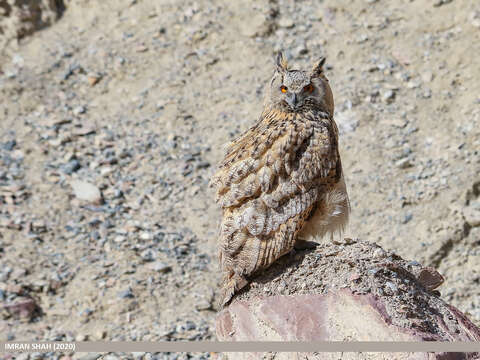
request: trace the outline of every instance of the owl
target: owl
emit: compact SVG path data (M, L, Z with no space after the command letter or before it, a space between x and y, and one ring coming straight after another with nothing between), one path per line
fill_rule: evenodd
M264 107L258 122L228 145L226 154L211 182L216 189L216 200L221 206L223 213L219 237L219 257L223 275L222 284L222 305L226 305L237 291L246 285L251 274L268 267L278 258L291 251L297 241L318 241L327 234L342 233L348 221L350 207L338 147L338 129L333 118L334 108L333 95L323 68L325 57L315 63L310 71L290 69L283 54L279 53L276 58L274 75L265 87Z

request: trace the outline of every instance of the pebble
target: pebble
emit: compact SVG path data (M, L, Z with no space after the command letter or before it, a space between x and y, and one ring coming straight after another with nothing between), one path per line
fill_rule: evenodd
M150 261L154 261L156 257L156 252L151 249L146 249L140 253L141 258L145 261L150 262Z
M3 149L7 151L12 151L15 147L17 145L16 140L10 140L4 143L3 144Z
M91 74L87 76L87 80L90 86L95 86L102 78L103 77L99 74L97 73L95 74Z
M410 160L409 158L404 158L397 160L395 163L395 165L397 168L404 169L412 167L413 165Z
M140 236L139 236L141 240L147 241L152 239L153 237L151 233L149 232L144 232L140 233Z
M69 162L62 166L62 168L63 172L69 175L77 171L81 168L81 165L79 161L75 159L71 160Z
M392 90L388 90L384 92L382 96L383 100L387 102L388 103L392 103L395 98L395 92Z
M480 226L480 203L478 200L477 202L473 202L467 207L465 207L462 211L464 218L465 216L465 221L472 227L476 227Z
M166 273L170 271L171 271L171 266L168 265L160 261L155 261L157 262L152 263L149 267L153 270L160 273Z
M406 214L403 218L401 222L403 224L405 224L409 222L413 219L413 215L409 213L410 214Z
M86 107L82 106L76 106L73 110L73 114L77 116L85 113L86 111Z
M73 180L70 184L76 197L80 200L86 201L98 204L102 203L102 195L99 189L94 185L88 182L79 180Z
M439 7L443 5L451 3L454 0L434 0L433 5L435 7Z
M131 288L128 288L128 289L121 291L117 293L117 297L121 299L134 298L134 295Z

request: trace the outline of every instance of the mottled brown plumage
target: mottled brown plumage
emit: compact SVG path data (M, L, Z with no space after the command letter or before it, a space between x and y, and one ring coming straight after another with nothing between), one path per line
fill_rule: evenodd
M229 145L226 155L212 181L217 190L217 201L223 209L223 219L220 231L219 252L223 275L222 303L226 304L237 291L248 283L247 276L270 265L277 259L291 250L297 239L313 240L321 238L328 232L342 231L348 219L349 206L338 148L338 130L333 118L333 97L322 67L324 60L316 64L310 72L289 70L283 56L279 55L275 73L266 90L264 111L257 123Z

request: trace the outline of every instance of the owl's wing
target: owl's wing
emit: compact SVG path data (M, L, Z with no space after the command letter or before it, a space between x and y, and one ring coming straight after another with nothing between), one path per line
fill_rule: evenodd
M212 182L217 188L217 200L225 211L221 229L222 247L224 261L235 261L235 257L243 253L262 257L257 259L256 264L245 264L244 271L249 273L257 269L265 256L278 258L287 245L293 245L294 237L310 214L321 194L323 187L338 180L340 176L338 169L337 134L328 119L319 118L313 114L300 115L271 112L263 115L259 123L247 131L237 140L231 144L227 154ZM266 254L273 251L277 253Z

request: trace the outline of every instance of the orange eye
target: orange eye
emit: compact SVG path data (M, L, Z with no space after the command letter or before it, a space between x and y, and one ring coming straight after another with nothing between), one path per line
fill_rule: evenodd
M280 88L280 89L282 93L286 93L288 89L286 86L282 85Z
M305 86L304 89L305 92L310 93L314 90L314 86L311 84L309 84Z

